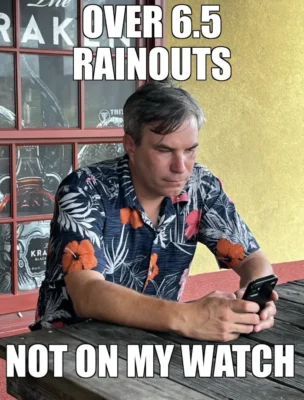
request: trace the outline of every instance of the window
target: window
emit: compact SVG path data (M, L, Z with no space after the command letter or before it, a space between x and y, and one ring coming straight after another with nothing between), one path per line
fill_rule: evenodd
M152 4L141 0L114 1L96 0L8 0L0 2L0 224L0 314L35 309L38 291L45 274L49 227L54 205L54 197L59 184L72 170L102 160L116 157L125 153L122 145L123 105L128 96L143 82L129 81L117 82L113 81L79 82L73 80L73 47L84 45L94 50L99 46L119 47L126 46L146 46L150 49L157 44L155 39L144 40L110 39L104 33L101 38L90 41L83 37L81 15L84 6L88 4ZM163 1L157 0L154 4L162 5Z

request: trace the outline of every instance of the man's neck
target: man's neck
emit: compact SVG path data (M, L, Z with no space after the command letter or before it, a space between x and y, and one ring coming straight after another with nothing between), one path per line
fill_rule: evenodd
M152 222L154 226L157 226L157 222L161 205L164 198L163 196L153 196L141 186L136 178L136 174L132 173L132 169L130 167L130 172L132 181L135 191L137 200L143 208Z

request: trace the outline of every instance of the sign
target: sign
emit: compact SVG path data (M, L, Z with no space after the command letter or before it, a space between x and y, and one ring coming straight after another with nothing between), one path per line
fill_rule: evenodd
M21 15L20 41L21 46L35 48L41 47L48 48L71 49L78 46L77 23L78 1L74 0L38 0L25 3L20 1ZM99 39L91 40L84 38L84 46L94 48L101 46L114 48L115 44L121 46L130 47L131 43L130 39L123 37L121 39L109 40L104 33ZM0 39L4 44L11 45L12 41L10 37L13 27L11 17L5 13L0 13Z

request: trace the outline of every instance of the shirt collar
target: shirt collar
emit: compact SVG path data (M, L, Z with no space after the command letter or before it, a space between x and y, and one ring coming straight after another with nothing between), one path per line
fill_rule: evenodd
M143 210L140 204L137 199L134 187L132 181L129 166L129 158L126 153L118 162L117 169L118 173L119 183L119 192L117 206L119 208L127 208L125 207L135 208ZM179 203L182 208L187 204L189 200L188 191L188 182L182 191L179 196L168 198L168 199L172 205Z

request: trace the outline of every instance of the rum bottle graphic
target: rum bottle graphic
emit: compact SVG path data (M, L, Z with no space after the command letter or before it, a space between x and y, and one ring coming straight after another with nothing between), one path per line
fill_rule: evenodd
M17 205L18 215L34 215L49 214L53 213L54 205L54 197L48 190L44 188L44 172L39 157L39 146L23 146L18 148L17 179Z
M17 177L17 210L18 216L22 216L48 214L52 214L54 207L54 195L44 187L45 177L49 174L45 174L39 158L39 146L18 146L17 167L16 175ZM11 194L7 194L0 202L0 214L6 211L9 206L11 198Z

